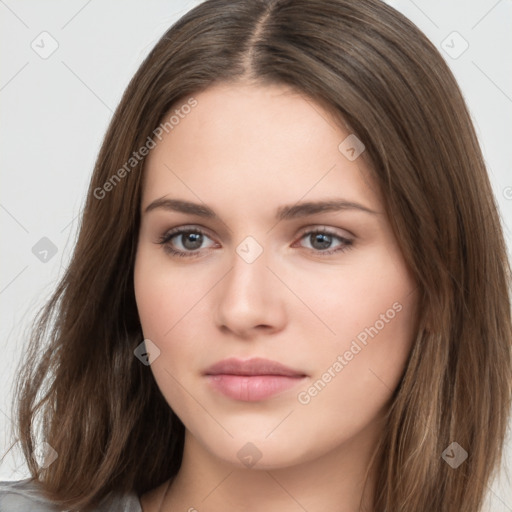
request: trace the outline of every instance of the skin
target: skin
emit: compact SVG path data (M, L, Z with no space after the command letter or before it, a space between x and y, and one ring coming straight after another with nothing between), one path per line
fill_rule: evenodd
M397 245L376 186L372 182L365 153L351 162L337 147L351 132L337 123L327 108L285 86L260 86L245 84L218 84L195 96L198 103L151 151L146 160L141 209L142 213L134 275L135 293L143 332L161 351L150 367L164 397L186 426L184 457L180 470L167 491L167 483L140 497L144 512L191 510L215 512L246 511L284 512L332 510L354 512L373 494L373 472L363 493L364 478L375 444L382 435L383 419L402 374L413 342L417 301L416 286ZM231 399L211 388L202 373L212 363L232 356L244 359L258 356L278 361L307 375L300 385L256 403ZM299 402L297 395L317 382L366 327L373 326L396 302L402 307L362 348L307 404ZM317 213L306 217L275 221L276 208L298 202L342 198L376 211L372 214L355 209ZM219 220L157 208L145 213L146 206L163 196L207 205L219 215ZM168 242L174 249L196 254L196 258L171 256L157 242L171 227L201 228L208 233L197 250L181 235ZM353 241L348 250L322 255L322 245L306 232L324 227L333 232L324 251L345 247L337 235ZM264 251L250 264L235 251L247 236L252 236ZM241 461L236 453L249 442L256 446L262 457L250 468Z

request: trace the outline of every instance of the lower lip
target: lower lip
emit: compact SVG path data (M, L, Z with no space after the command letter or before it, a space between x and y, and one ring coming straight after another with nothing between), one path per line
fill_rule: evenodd
M207 375L209 383L212 387L227 396L236 400L247 401L258 401L263 400L283 391L290 389L303 381L304 377L299 376L295 377L282 376L278 375L256 375L252 376L244 375L221 374L217 375Z

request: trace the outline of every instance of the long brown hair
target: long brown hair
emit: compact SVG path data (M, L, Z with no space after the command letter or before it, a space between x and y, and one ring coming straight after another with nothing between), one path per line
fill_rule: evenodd
M138 232L144 158L131 160L173 108L216 82L246 82L288 85L314 101L322 102L363 141L375 180L382 191L389 220L405 258L418 283L420 300L417 332L404 375L395 393L374 461L378 466L374 512L479 512L488 483L500 464L509 415L512 389L510 270L497 209L474 128L456 81L437 50L409 19L377 0L208 0L188 12L160 38L129 84L108 128L90 183L76 245L70 264L51 299L38 314L25 361L21 365L13 404L16 409L15 443L19 441L33 478L38 478L49 497L67 508L89 509L111 491L146 493L178 472L183 451L184 426L163 398L150 371L132 353L143 339L134 296L133 271ZM38 441L46 441L59 456L47 469L38 466L31 455ZM441 456L454 441L468 453L468 457L456 470Z

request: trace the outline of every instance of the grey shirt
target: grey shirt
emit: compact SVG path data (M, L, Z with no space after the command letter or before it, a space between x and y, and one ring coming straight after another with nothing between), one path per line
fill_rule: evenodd
M0 512L66 512L42 496L38 482L29 478L24 480L10 481L4 481L0 482ZM115 494L109 495L94 512L142 512L140 501L134 492L125 495Z

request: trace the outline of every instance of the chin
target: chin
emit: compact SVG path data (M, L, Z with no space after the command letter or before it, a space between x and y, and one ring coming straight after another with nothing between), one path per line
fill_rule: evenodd
M321 455L308 451L303 440L280 436L266 438L261 429L259 433L252 436L245 431L237 436L237 432L231 432L234 437L230 438L227 434L221 439L204 439L200 442L212 455L228 464L242 469L261 470L269 470L290 467L305 462Z

